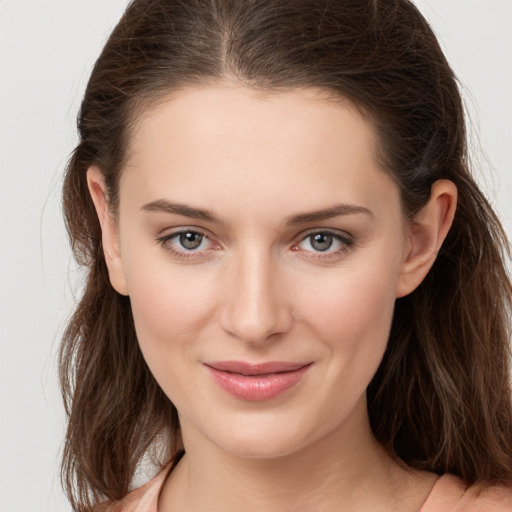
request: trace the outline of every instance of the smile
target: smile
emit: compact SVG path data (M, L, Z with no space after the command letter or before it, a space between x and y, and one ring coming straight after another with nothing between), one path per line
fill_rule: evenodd
M253 365L245 362L229 361L204 363L215 383L229 393L237 398L248 401L265 401L276 397L299 382L313 363L297 363L271 362Z

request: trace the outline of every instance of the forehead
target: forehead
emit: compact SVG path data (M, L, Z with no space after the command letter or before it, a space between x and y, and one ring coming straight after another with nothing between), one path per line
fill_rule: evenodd
M368 145L370 150L376 146L377 140L371 123L362 117L360 110L348 100L329 91L317 88L303 88L261 91L231 82L218 82L187 87L159 97L145 109L140 109L133 119L129 148L129 154L134 157L155 139L155 128L166 129L159 134L169 139L173 136L203 138L204 143L218 136L224 141L233 143L233 150L238 144L253 141L279 144L284 148L295 142L310 140L313 144L317 138L328 140L337 137L337 144L343 144L346 133L339 133L345 124L353 133L353 143L357 138Z
M389 176L381 170L375 158L377 140L372 126L351 103L317 89L298 89L275 92L256 91L240 85L230 83L190 87L165 96L135 120L129 146L129 159L121 180L121 201L123 189L129 186L147 201L172 193L173 199L187 202L191 199L211 207L243 197L245 202L278 201L289 197L301 200L303 208L313 208L346 200L368 202L379 184L391 181Z

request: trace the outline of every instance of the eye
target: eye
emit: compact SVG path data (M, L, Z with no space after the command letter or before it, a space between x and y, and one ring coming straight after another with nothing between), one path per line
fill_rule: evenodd
M337 232L323 231L318 231L307 234L298 244L294 245L295 250L305 251L313 253L323 253L327 256L334 255L344 252L354 245L354 241L347 235L343 235Z
M191 231L183 232L176 236L177 239L182 247L188 250L194 250L200 248L201 244L203 243L204 235Z
M324 252L331 248L333 244L335 239L334 239L333 235L326 233L317 233L308 237L310 245L314 249L318 251Z
M191 229L187 229L176 232L157 238L157 242L174 255L179 258L184 258L199 257L202 253L211 249L216 249L218 246L204 234L198 231Z

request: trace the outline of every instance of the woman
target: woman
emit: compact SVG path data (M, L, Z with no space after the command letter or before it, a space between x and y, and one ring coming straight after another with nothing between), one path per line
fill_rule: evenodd
M410 2L279 0L134 0L115 29L93 69L79 117L80 142L68 166L64 190L66 220L77 257L88 269L85 293L66 332L61 353L61 372L69 419L63 472L74 509L158 511L235 510L512 510L512 419L509 374L509 353L511 285L504 264L508 243L497 219L468 172L463 111L455 79L428 24ZM154 449L163 470L144 487L128 493L136 467Z

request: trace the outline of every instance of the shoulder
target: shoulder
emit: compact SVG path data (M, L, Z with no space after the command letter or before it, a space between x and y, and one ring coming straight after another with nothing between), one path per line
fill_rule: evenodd
M170 470L170 467L166 467L161 471L151 480L144 485L132 491L122 499L118 501L104 503L95 508L93 512L157 512L159 495L162 487Z
M466 485L462 479L452 475L443 475L438 479L420 512L512 512L512 487L502 486L485 486L478 484L471 486Z

